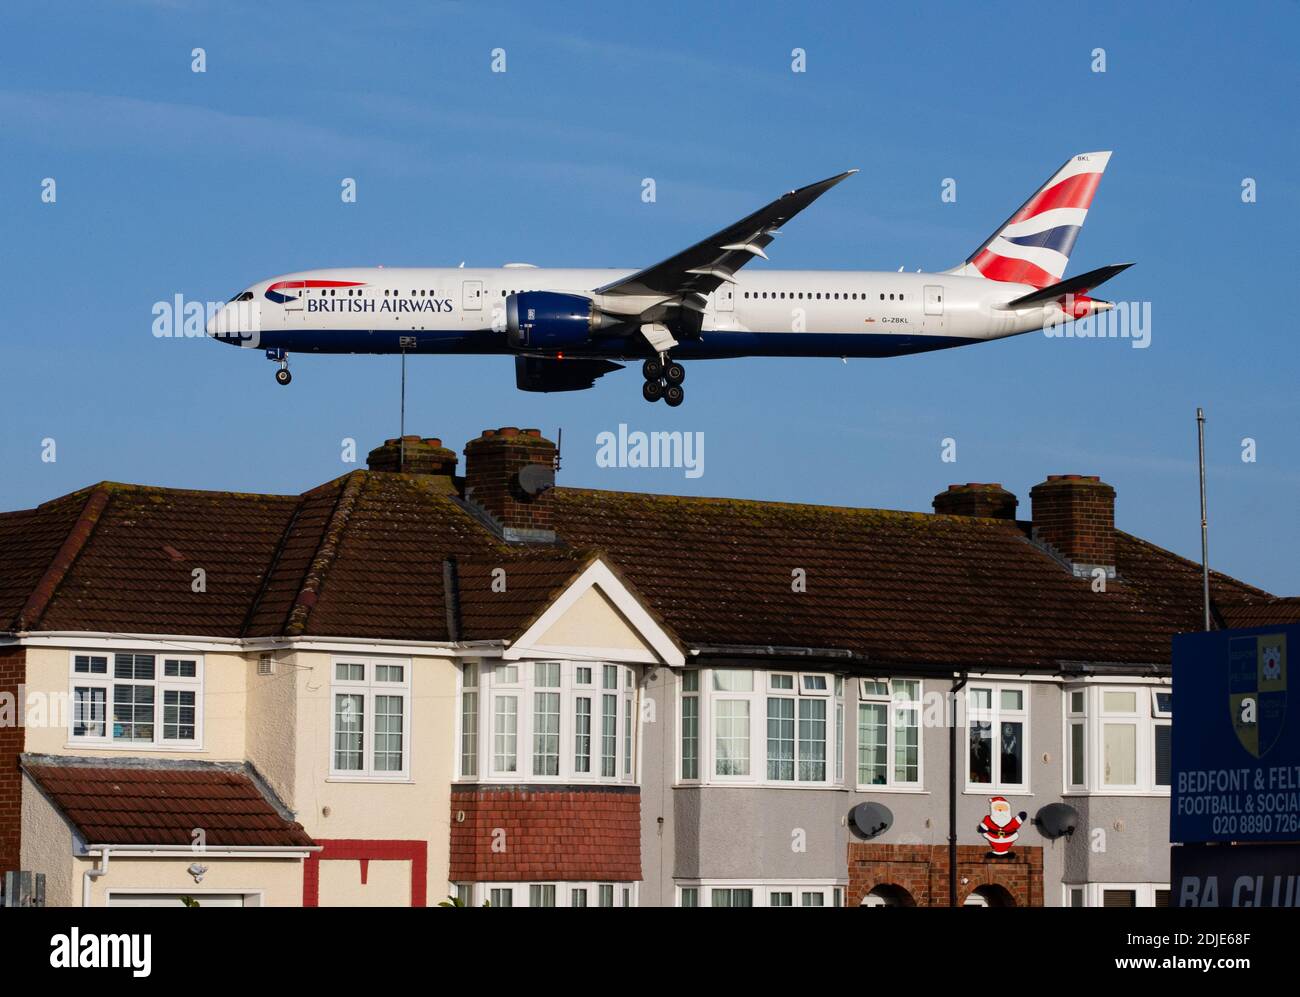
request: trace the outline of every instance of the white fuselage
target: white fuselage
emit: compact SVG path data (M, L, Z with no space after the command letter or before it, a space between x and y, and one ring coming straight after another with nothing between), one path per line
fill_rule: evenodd
M344 353L519 353L504 340L506 296L525 291L550 291L592 298L597 308L622 315L652 304L626 295L603 297L594 290L630 275L631 269L543 269L522 264L497 268L336 268L292 273L254 284L224 307L209 324L210 336L239 345L299 352ZM1061 316L1056 303L1009 310L1005 303L1035 289L1030 286L946 273L760 270L743 270L708 297L699 337L681 342L672 352L683 359L747 356L887 356L928 351L1037 330ZM647 355L649 348L638 335L597 336L569 355L623 358Z

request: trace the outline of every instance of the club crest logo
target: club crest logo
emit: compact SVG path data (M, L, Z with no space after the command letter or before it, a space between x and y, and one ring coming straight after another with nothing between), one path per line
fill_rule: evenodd
M1242 746L1256 758L1264 756L1275 745L1285 725L1287 668L1286 634L1267 634L1259 636L1232 638L1229 643L1229 711L1234 730Z

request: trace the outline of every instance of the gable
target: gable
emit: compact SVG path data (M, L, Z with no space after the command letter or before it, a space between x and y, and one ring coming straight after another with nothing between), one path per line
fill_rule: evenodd
M650 647L598 586L592 585L538 639L539 645L552 646L600 648L615 648L653 653Z

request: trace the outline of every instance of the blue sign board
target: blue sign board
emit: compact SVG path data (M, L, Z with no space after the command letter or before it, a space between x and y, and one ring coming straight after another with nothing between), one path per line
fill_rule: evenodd
M1288 649L1300 648L1300 624L1176 635L1173 646L1173 690L1174 696L1170 839L1175 842L1300 841L1300 703L1288 710Z

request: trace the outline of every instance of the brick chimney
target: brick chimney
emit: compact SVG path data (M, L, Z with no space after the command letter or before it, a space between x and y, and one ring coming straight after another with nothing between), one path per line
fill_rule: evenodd
M551 542L555 541L549 491L554 486L555 444L541 436L540 430L503 427L495 430L489 429L466 444L465 500L479 512L509 541L532 542Z
M398 472L412 474L437 475L450 477L454 474L458 458L454 451L443 446L440 438L423 438L413 435L389 439L368 453L367 463L370 470L376 472Z
M1104 567L1108 577L1115 577L1116 549L1114 522L1115 490L1096 475L1052 475L1031 489L1033 538L1071 565L1075 576L1088 577L1096 567Z
M936 495L933 500L934 512L940 514L1014 520L1018 501L1015 495L997 483L968 483L950 485L947 490Z

